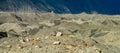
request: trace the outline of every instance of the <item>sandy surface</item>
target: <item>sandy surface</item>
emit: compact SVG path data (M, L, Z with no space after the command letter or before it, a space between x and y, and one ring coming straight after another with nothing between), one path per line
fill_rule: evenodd
M120 16L118 15L109 15L91 14L84 14L86 13L78 14L63 14L45 13L40 14L30 13L0 13L0 53L120 53Z

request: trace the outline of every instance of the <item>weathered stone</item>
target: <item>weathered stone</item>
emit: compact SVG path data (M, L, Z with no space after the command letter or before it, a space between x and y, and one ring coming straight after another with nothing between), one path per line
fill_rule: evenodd
M8 45L5 47L9 48L12 48L12 45Z
M57 32L56 37L62 36L62 32Z
M58 45L62 43L60 41L56 41L52 43L55 45Z

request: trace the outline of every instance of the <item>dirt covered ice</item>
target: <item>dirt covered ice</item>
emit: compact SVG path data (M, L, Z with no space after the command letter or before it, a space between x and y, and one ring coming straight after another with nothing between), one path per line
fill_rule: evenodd
M118 15L112 15L114 16L109 15L91 14L84 14L86 13L78 14L62 14L46 13L42 13L38 14L34 13L10 13L5 12L7 13L0 13L0 53L119 53L120 51L120 45L119 40L120 42L120 35L120 16Z

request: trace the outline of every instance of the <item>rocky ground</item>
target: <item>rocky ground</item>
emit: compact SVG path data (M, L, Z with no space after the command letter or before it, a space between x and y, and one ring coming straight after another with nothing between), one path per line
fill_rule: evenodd
M84 14L86 13L78 14L63 14L45 13L40 14L32 13L0 13L0 53L120 53L120 16L118 15L110 15L92 14Z

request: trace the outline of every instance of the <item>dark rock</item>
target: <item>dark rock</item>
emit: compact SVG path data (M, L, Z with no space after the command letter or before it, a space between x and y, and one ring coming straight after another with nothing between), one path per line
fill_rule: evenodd
M0 32L0 39L5 37L9 37L8 36L6 32Z
M34 29L33 29L29 31L29 35L34 35L40 30L36 28Z
M4 23L0 22L0 25Z

